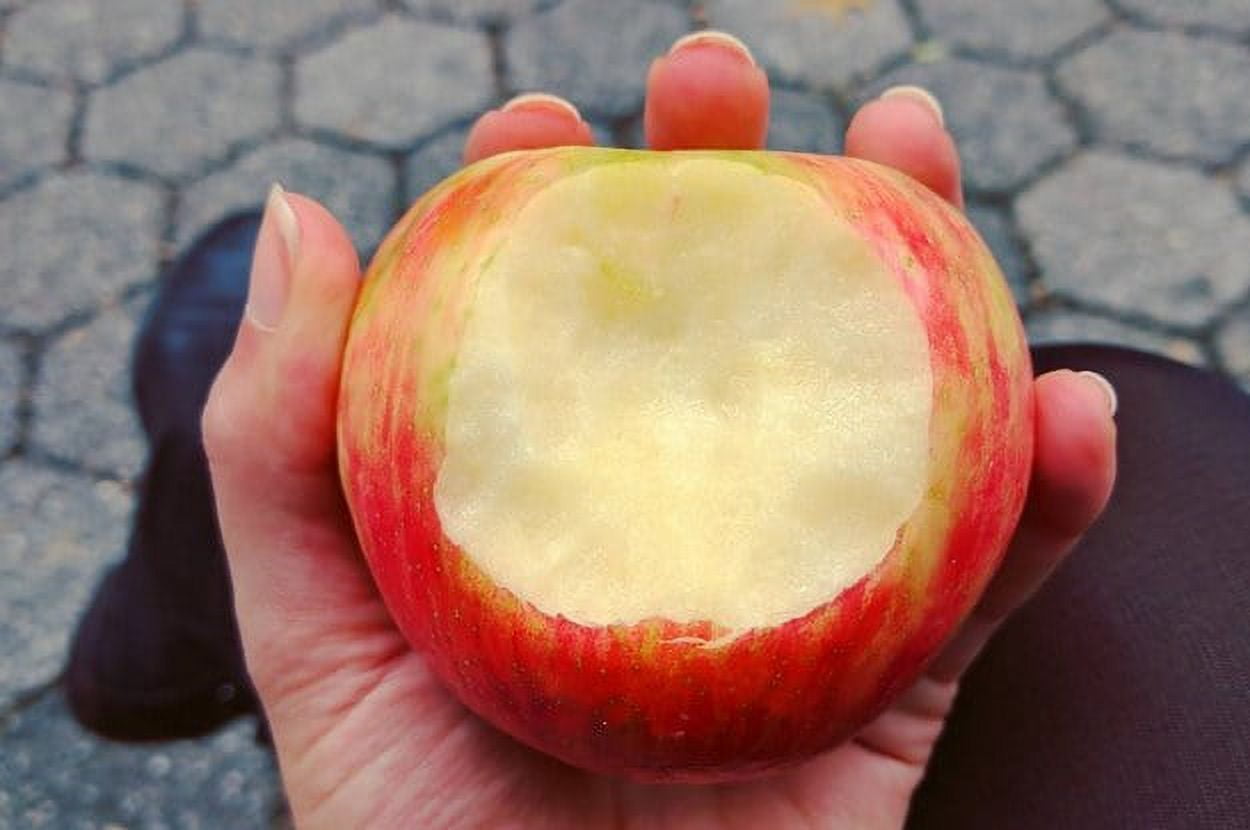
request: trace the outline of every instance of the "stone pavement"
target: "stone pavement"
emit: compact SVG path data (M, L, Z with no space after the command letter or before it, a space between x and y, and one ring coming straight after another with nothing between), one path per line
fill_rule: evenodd
M1250 386L1250 95L1250 0L328 0L0 0L0 827L263 827L280 820L281 802L272 765L241 723L207 740L140 749L107 745L82 734L67 717L56 683L69 630L102 570L122 549L143 447L128 403L127 346L162 265L218 216L260 200L271 179L322 199L344 220L366 252L402 206L456 165L460 142L475 113L520 91L547 88L579 104L604 141L636 142L645 68L678 35L704 24L732 31L747 40L775 83L772 147L834 152L853 108L892 83L921 83L941 97L965 161L971 214L1000 258L1036 340L1090 338L1133 344L1230 373Z

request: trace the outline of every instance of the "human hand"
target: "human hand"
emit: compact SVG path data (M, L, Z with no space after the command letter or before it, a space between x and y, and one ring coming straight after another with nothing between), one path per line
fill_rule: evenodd
M342 227L319 204L300 196L277 193L270 199L255 253L247 316L210 396L203 427L248 666L267 713L292 813L301 827L771 827L899 827L954 699L959 677L1003 618L1026 600L1093 522L1108 498L1114 471L1114 430L1108 398L1099 382L1072 372L1052 372L1036 381L1036 460L1028 505L1012 546L973 614L915 685L851 741L794 769L754 782L703 787L639 785L571 769L496 732L449 696L391 622L360 554L338 482L335 452L336 397L342 352L361 273L354 251ZM745 53L715 38L698 38L657 62L648 80L646 132L652 148L762 147L767 121L767 81ZM934 106L905 90L868 104L853 119L846 138L846 154L894 166L960 205L958 156ZM528 98L483 115L467 139L466 162L512 149L592 142L588 126L560 100Z

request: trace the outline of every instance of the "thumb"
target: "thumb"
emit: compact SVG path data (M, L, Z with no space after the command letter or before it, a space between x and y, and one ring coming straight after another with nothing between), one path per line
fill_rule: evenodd
M267 200L253 258L246 308L233 349L218 378L211 395L205 423L219 448L234 462L275 462L288 472L322 472L333 467L335 406L341 355L360 282L360 269L354 248L342 226L320 204L274 185ZM264 447L261 456L234 457L229 451L238 443L259 451L258 442L237 434L242 427L265 430L278 443ZM234 423L245 416L264 420Z
M359 630L360 619L346 625L345 615L385 616L354 543L354 534L340 492L335 461L335 424L341 356L361 279L356 252L341 225L318 203L275 187L268 198L254 254L247 309L232 352L214 384L203 416L203 433L249 671L266 705L290 690L291 684L311 682L323 666L342 662L346 655L326 653L338 642L326 632Z

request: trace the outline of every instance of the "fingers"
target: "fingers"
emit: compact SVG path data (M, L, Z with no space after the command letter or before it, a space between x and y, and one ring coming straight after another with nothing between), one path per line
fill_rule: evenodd
M653 62L647 80L644 126L648 146L657 150L696 149L759 149L765 146L769 112L769 86L767 76L756 64L747 46L729 34L707 30L688 35L675 42L667 54ZM852 120L845 138L845 154L892 167L919 181L955 205L963 207L960 163L953 139L946 130L941 105L928 91L914 86L893 87L860 109ZM478 119L465 143L465 164L507 151L555 146L594 144L590 129L573 106L565 100L540 92L519 96Z
M768 81L743 44L727 34L703 31L679 39L666 55L654 61L648 77L644 124L648 144L654 149L722 148L755 149L764 147L768 117ZM590 128L570 102L542 92L519 96L480 117L471 130L464 151L465 164L507 151L569 145L589 146L594 143Z
M846 135L845 152L850 156L880 163L906 173L957 206L963 205L959 158L952 138L945 128L940 104L930 93L918 87L905 86L889 89L880 97L862 107L853 118Z
M590 128L573 105L561 98L543 93L530 93L513 98L497 110L491 110L481 116L471 129L463 153L464 164L469 164L494 155L515 150L562 146L590 146L594 143Z
M766 74L757 67L747 47L729 34L703 30L679 39L667 54L654 62L648 74L644 126L648 146L658 150L693 149L758 149L764 147L768 127L769 89Z
M254 256L247 310L232 353L215 382L203 417L203 433L249 666L261 688L273 660L252 661L256 652L292 651L298 638L316 639L306 621L326 618L328 609L339 609L372 592L367 573L356 555L351 528L340 496L335 459L336 398L342 350L359 283L359 266L353 246L341 227L319 203L275 188L268 201Z
M246 310L232 352L213 387L205 417L210 446L232 473L235 469L320 474L333 469L335 409L341 352L360 280L360 269L354 248L342 227L318 203L275 186L269 197L255 249ZM248 431L265 428L259 435Z
M944 683L960 676L1000 624L1035 592L1098 517L1110 497L1115 475L1115 392L1106 380L1094 374L1057 371L1041 376L1036 382L1035 462L1028 500L1019 528L998 572L994 576L968 621L930 667L929 676Z

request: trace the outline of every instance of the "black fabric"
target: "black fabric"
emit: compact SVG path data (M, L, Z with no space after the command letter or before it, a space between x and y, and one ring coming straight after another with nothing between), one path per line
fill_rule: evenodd
M170 739L207 733L233 717L257 709L243 664L226 566L199 429L200 415L213 379L228 354L245 299L251 253L259 226L258 214L230 218L209 231L167 274L137 338L133 370L135 400L150 449L125 560L107 574L75 632L64 681L71 710L82 724L104 736L122 740Z
M1107 512L1068 561L1024 609L1008 621L964 679L957 704L913 806L910 830L948 829L1221 828L1250 828L1250 397L1215 375L1129 350L1098 346L1061 346L1034 350L1038 372L1059 368L1092 369L1108 377L1118 390L1118 482Z

